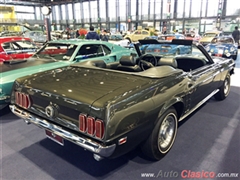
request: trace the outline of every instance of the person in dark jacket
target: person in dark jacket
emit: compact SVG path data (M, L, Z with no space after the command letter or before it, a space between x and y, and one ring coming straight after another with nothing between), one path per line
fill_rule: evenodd
M87 34L85 39L93 39L100 40L100 38L98 34L94 31L94 27L92 26L90 26L90 30Z
M239 44L240 35L240 31L238 30L238 26L236 26L234 31L232 32L232 36L235 41L235 42Z
M76 36L75 34L76 38L78 38L80 36L79 31L77 28L76 32Z
M109 38L107 34L107 30L103 30L103 32L100 36L100 39L103 41L108 41Z

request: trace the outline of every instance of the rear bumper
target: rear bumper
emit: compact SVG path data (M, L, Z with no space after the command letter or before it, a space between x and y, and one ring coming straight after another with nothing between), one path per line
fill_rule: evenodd
M102 157L108 157L112 155L115 150L117 144L113 144L109 146L103 146L100 144L89 139L81 137L78 135L67 131L58 126L28 112L22 109L21 109L14 105L10 105L9 107L13 113L24 120L27 124L31 123L36 125L41 128L46 129L60 136L65 139L70 141L85 149L90 151L93 153L98 155Z

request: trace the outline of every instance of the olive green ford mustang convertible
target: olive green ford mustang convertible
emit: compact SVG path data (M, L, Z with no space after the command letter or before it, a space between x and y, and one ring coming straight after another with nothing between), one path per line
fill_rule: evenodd
M187 54L172 56L161 55L159 51L157 50L150 54L144 54L138 58L131 56L123 56L115 65L107 64L100 60L77 63L70 66L56 69L17 79L13 87L10 107L13 113L25 120L27 124L34 124L44 129L47 136L58 143L63 145L65 140L70 141L93 153L96 160L104 158L114 158L126 153L139 145L146 155L155 160L160 160L165 154L169 152L174 143L176 137L178 126L178 122L193 112L206 101L213 96L219 100L225 99L228 95L230 91L230 77L233 73L234 69L234 61L231 59L226 59L220 58L212 59L201 45L196 45L187 40L173 40L170 44L175 44L187 46L191 49ZM141 44L162 43L154 40L141 40Z

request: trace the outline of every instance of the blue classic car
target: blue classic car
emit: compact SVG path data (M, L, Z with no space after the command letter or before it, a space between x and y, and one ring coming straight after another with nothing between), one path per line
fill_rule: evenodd
M43 71L70 65L77 62L89 60L103 60L106 64L113 63L117 61L124 55L137 54L137 53L126 48L107 42L103 41L89 40L82 40L78 39L76 40L60 40L52 41L47 43L36 53L30 58L26 60L10 60L0 64L0 110L9 104L10 98L10 92L12 88L12 85L15 79L24 76Z
M220 36L222 37L217 37L212 40L210 44L209 44L205 47L208 53L213 56L225 57L226 58L231 58L235 60L237 59L238 51L238 45L231 36Z
M181 34L167 34L165 35L155 36L151 36L144 38L144 40L149 40L149 44L141 44L140 49L143 53L151 53L158 54L171 55L188 54L192 51L191 50L189 47L181 45L171 44L167 43L166 45L164 42L172 41L174 39L185 39L185 37ZM158 40L159 41L154 41L156 40ZM141 40L138 41L141 42ZM153 41L151 41L152 39ZM145 42L147 41L143 41ZM162 43L159 43L160 42Z
M192 46L186 46L179 44L173 44L167 43L170 41L158 41L154 39L149 39L148 42L145 41L144 39L144 43L144 45L140 39L139 41L141 45L142 45L141 50L143 53L148 53L158 55L156 54L163 55L175 55L186 54L190 54L192 50L191 47ZM148 43L149 44L145 44L145 43Z

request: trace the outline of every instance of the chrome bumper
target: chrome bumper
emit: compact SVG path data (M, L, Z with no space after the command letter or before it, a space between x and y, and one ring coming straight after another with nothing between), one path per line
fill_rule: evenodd
M92 152L102 157L108 157L112 155L115 149L116 145L117 144L115 144L108 146L103 146L89 139L80 137L77 135L62 129L61 127L51 123L47 121L29 113L24 110L21 109L14 105L9 105L10 108L13 113L21 118L27 123L29 124L32 123L40 127L48 130L60 136L65 139L70 141L78 145L83 148Z

